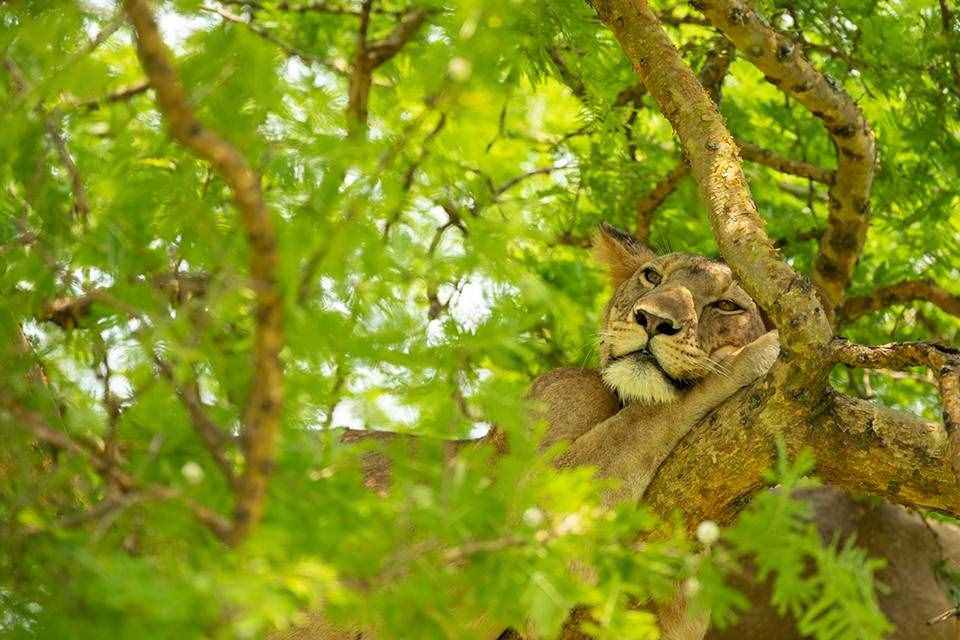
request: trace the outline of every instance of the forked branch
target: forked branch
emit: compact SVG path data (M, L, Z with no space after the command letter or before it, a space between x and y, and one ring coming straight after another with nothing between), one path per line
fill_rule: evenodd
M710 221L721 253L747 291L770 313L780 330L782 342L790 352L803 352L805 361L797 364L799 369L809 373L821 368L821 353L833 334L823 310L812 289L800 275L779 259L750 194L740 164L738 148L713 101L681 57L648 5L643 0L594 0L593 5L601 19L612 31L636 69L641 79L677 133L709 213Z
M819 72L803 57L801 49L791 38L779 33L745 0L712 0L701 4L709 22L727 36L765 76L767 80L795 99L823 123L836 147L838 164L835 179L831 182L827 228L820 242L820 250L813 267L813 280L825 297L825 309L831 320L836 309L841 306L863 248L868 227L869 199L875 169L876 153L873 133L858 106L835 80Z

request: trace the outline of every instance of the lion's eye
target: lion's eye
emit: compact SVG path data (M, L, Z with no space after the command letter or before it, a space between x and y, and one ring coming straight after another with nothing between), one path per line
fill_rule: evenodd
M643 276L650 284L655 286L660 284L662 281L662 276L658 272L651 268L646 268L643 272Z
M715 302L713 306L722 312L729 313L733 313L743 311L743 308L733 301L724 299Z

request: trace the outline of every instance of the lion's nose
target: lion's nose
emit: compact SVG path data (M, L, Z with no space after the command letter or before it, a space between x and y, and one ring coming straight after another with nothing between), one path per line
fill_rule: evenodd
M634 310L634 318L637 324L644 328L650 338L656 335L664 335L669 336L677 334L680 330L680 326L672 321L641 309Z

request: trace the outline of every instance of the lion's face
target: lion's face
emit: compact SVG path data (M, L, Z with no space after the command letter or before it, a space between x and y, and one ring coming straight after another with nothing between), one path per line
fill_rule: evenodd
M723 374L722 358L762 335L765 329L757 306L736 282L728 266L700 256L678 253L657 256L624 233L605 226L597 240L597 252L610 269L616 289L605 311L600 337L601 372L604 380L625 402L662 403L676 399L680 391L712 372Z

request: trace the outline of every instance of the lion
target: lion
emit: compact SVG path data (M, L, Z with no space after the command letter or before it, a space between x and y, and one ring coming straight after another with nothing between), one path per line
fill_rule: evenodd
M740 287L728 266L702 256L680 253L658 255L626 233L604 223L595 237L595 255L608 270L614 294L605 309L599 337L599 369L568 368L552 371L535 380L528 395L536 417L548 423L540 445L544 450L559 442L566 444L554 463L560 468L595 466L600 476L618 481L605 496L607 504L641 500L656 471L681 439L726 399L765 375L779 356L779 338L751 297ZM825 538L854 535L872 555L888 558L888 567L878 574L891 591L880 598L883 609L896 628L891 638L906 640L957 638L960 627L953 621L929 627L927 620L954 606L937 580L934 567L960 560L960 531L951 526L923 521L901 507L881 502L859 502L833 488L806 491L802 497L813 502L817 523ZM687 615L682 596L657 612L666 640L799 638L791 620L777 616L770 605L769 588L743 579L739 586L748 592L754 605L736 626L723 632L708 631L705 619ZM338 630L316 615L308 626L277 636L278 640L341 640L373 637L355 630ZM385 491L389 484L389 463L383 455L369 457L365 472L370 487ZM476 442L451 444L451 455L462 446L504 446L497 432ZM587 638L578 629L579 612L564 629L562 639ZM491 638L521 638L515 631L491 631ZM350 432L345 440L367 436Z

